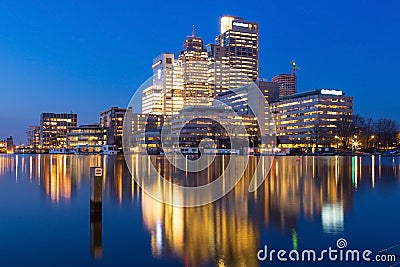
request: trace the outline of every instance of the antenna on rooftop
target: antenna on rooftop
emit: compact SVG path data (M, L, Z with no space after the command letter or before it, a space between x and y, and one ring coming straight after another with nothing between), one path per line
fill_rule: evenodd
M195 35L195 25L192 25L192 37L196 36Z

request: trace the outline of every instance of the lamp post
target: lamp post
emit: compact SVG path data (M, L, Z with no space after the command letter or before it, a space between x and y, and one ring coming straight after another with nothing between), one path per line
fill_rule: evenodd
M373 134L371 137L370 135L369 141L371 141L372 143L372 141L375 137ZM372 145L373 147L373 142Z

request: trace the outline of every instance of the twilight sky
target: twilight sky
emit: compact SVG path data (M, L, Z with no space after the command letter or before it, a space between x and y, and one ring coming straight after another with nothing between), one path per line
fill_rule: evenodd
M80 124L99 122L99 112L113 106L126 107L136 88L151 75L152 58L163 52L179 52L186 36L191 34L192 23L196 25L196 33L208 43L212 43L219 30L218 19L223 15L233 15L259 22L260 34L260 76L269 79L279 73L290 72L290 62L294 57L302 70L298 72L298 92L322 87L342 89L355 99L355 112L370 117L388 117L400 120L398 109L400 96L398 67L400 58L399 46L400 12L400 2L395 0L359 0L317 1L313 0L238 1L231 0L217 1L109 1L79 0L59 1L51 0L27 1L0 0L0 140L12 134L18 144L26 142L25 129L30 125L38 125L40 112L78 112Z

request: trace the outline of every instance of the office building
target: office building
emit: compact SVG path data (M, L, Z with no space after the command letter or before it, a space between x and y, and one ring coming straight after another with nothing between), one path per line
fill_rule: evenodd
M42 113L40 117L40 144L44 149L59 148L66 148L66 136L68 132L71 127L76 127L78 122L78 115L73 113Z
M147 114L151 112L153 114L171 114L173 109L173 99L174 93L179 94L173 91L173 82L174 60L174 53L164 53L153 59L152 69L153 73L152 85L147 88L143 91L142 108L142 113Z
M279 98L280 90L279 83L267 81L263 79L259 79L255 82L258 87L265 97L267 102L269 103L275 101L277 101Z
M194 29L192 35L187 37L184 42L184 49L179 54L176 65L182 67L183 79L183 107L196 106L211 105L212 103L211 99L213 95L212 88L208 83L208 57L206 49L204 47L204 42L202 38L194 35Z
M179 64L175 61L173 53L164 53L153 59L152 69L153 73L153 77L150 85L142 91L142 114L156 114L169 115L180 111L183 107L183 90L184 92L183 83L183 71L182 64Z
M212 89L213 97L217 96L222 92L230 88L230 68L228 64L228 57L226 52L227 48L219 45L212 44L208 44L206 47L208 59L208 83Z
M82 149L89 153L94 152L100 152L102 146L106 144L107 137L106 130L102 128L99 124L91 124L89 125L81 125L78 127L74 127L70 128L69 133L67 133L67 148L73 149L77 151L84 152Z
M139 153L143 153L147 151L148 154L160 154L162 145L161 142L161 134L162 128L164 124L164 116L159 114L139 114L133 113L131 117L132 117L132 125L131 123L132 131L132 135L129 136L131 140L128 140L130 146L133 152Z
M213 72L216 77L222 77L222 87L235 88L248 83L249 80L256 81L259 76L259 68L258 23L244 20L243 18L230 16L225 16L220 19L220 33L215 39L215 46L209 46L208 49L209 60L215 63ZM229 73L224 74L225 68L220 66L224 65L224 64L229 66ZM217 85L214 93L217 97L221 86ZM218 83L218 79L214 82ZM222 71L222 74L217 73Z
M125 114L127 111L127 109L115 107L113 107L100 113L100 127L106 131L106 145L113 145L120 149L121 151L122 147L122 142L123 126Z
M231 116L233 114L222 107L194 106L196 107L190 107L183 109L181 113L173 116L171 125L167 125L164 127L171 127L171 142L166 146L175 149L179 147L198 147L201 141L206 138L213 140L217 146L212 148L230 148L230 138L234 136L229 135L227 131L218 121L228 121L230 127L235 127L241 123L239 118Z
M40 126L30 126L27 130L27 146L31 148L36 149L40 147Z
M278 83L279 85L279 93L280 97L291 96L289 95L295 94L297 90L296 87L296 74L294 73L290 74L281 74L276 76L272 78L272 82Z
M142 113L145 114L164 114L163 90L164 89L151 85L143 89L142 96Z
M347 96L341 90L321 89L295 94L282 98L276 102L270 104L271 111L275 121L277 134L280 142L283 147L307 147L326 146L334 146L335 141L334 138L335 134L336 122L342 118L353 114L353 97Z
M260 94L256 85L252 84L229 90L221 93L216 99L217 100L232 108L233 111L240 116L242 121L244 124L249 135L249 139L253 146L257 146L261 144L261 134L264 133L262 137L265 145L267 140L275 142L275 128L273 118L267 103L271 93L270 88L274 89L273 97L276 98L277 90L277 85L273 83L272 84L267 82L261 81L264 90L261 90L263 97ZM216 105L218 105L217 101Z

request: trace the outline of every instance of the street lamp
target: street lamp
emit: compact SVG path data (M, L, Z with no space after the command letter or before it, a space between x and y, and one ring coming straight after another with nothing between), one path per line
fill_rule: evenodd
M371 135L368 141L372 141L375 137L374 135ZM373 144L372 145L373 147Z

